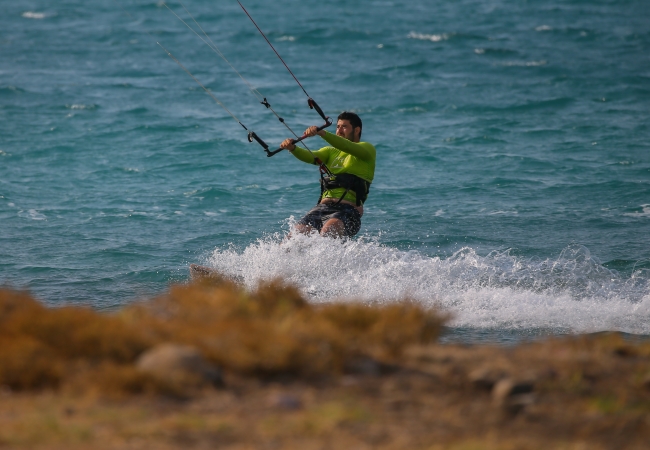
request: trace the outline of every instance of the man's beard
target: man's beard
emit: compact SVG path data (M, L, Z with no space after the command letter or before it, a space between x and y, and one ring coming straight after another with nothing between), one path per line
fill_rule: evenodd
M354 131L352 131L347 135L345 135L345 134L341 136L350 141L353 141L354 137Z

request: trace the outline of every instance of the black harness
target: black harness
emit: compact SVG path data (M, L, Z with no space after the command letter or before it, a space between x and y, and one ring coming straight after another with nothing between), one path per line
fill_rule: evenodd
M356 196L356 206L361 206L366 201L371 183L355 175L344 173L333 175L335 174L325 174L321 173L321 194L318 203L322 200L325 191L343 187L346 190L336 204L340 203L348 192L349 191L353 191Z

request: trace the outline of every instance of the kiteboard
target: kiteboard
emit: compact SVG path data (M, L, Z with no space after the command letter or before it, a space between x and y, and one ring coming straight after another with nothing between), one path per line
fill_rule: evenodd
M209 278L227 280L240 284L244 284L244 277L242 276L225 274L213 268L206 266L195 264L190 264L189 268L190 272L190 276L192 280L198 280L204 278Z
M190 264L189 268L190 272L191 279L196 279L206 277L223 277L220 273L214 269L209 267L196 264Z

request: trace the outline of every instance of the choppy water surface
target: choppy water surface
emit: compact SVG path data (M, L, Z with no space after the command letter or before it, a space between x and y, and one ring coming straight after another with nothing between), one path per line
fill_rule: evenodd
M0 282L30 290L48 304L82 303L109 309L165 290L170 283L186 281L188 263L204 263L243 277L247 285L280 274L296 284L315 302L340 297L389 303L406 297L453 312L450 340L505 342L550 334L614 330L650 335L650 36L645 1L469 1L449 2L333 1L318 6L292 0L243 2L314 99L332 116L346 109L358 112L364 121L363 138L378 147L377 170L359 237L348 243L302 237L280 245L291 223L316 202L318 171L284 153L268 159L256 143L248 144L245 131L155 44L159 41L223 102L238 119L274 147L289 133L256 99L234 71L167 9L162 1L68 0L54 3L34 0L4 5L0 28ZM183 2L227 58L298 132L321 119L306 106L306 97L235 2L187 1ZM181 4L169 1L169 7L192 24ZM321 145L317 138L307 141L312 149Z

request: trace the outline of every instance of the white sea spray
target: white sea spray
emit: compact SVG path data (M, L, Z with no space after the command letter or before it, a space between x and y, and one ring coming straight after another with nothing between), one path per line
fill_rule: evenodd
M446 258L426 256L416 250L405 251L387 247L373 240L335 241L317 236L297 236L283 242L278 236L259 240L242 250L231 248L215 250L206 263L226 274L243 278L249 288L261 281L279 277L296 284L314 303L338 298L385 303L411 298L431 307L439 307L454 314L452 325L463 327L518 330L542 328L562 332L585 332L613 330L644 334L650 333L650 273L638 272L627 278L605 267L582 246L568 246L556 259L519 258L506 251L480 256L471 248L465 248Z

